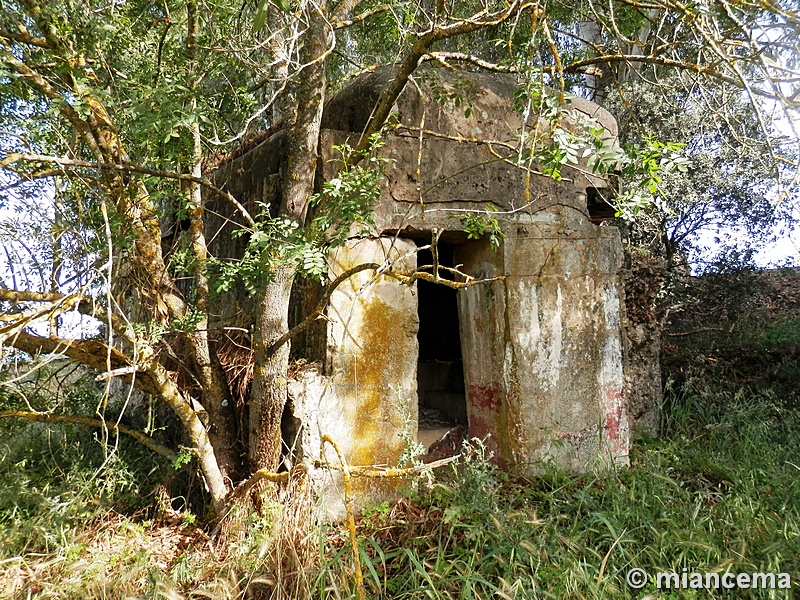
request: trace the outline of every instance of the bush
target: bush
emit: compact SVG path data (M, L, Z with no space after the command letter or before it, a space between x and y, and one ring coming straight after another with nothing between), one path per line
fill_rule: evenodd
M0 558L28 552L51 552L70 537L67 533L93 520L101 519L112 510L135 511L153 499L148 497L158 481L164 478L168 468L164 460L132 441L108 431L105 438L101 432L77 425L40 423L18 418L0 419ZM103 395L83 369L63 369L63 362L42 365L28 363L10 382L1 384L0 409L32 410L95 417ZM112 419L113 404L107 418Z

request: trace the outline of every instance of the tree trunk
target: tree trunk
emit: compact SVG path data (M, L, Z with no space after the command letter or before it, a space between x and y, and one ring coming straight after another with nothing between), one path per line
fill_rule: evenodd
M200 420L196 412L187 401L170 378L167 371L152 357L145 361L144 365L160 392L160 398L170 406L181 421L189 438L193 452L198 459L205 482L211 496L214 509L218 517L223 515L226 507L226 501L229 489L219 466L216 455L209 438L207 430Z
M237 444L237 427L232 398L225 374L208 334L209 320L209 307L208 252L204 229L205 201L199 181L202 177L203 148L199 122L195 120L189 127L192 142L191 173L195 180L187 183L188 214L190 221L189 236L195 259L194 279L195 287L195 308L200 316L195 326L195 330L188 335L187 343L203 392L203 405L209 417L208 434L224 477L232 481L238 479L240 468L240 454ZM187 87L196 94L197 82L196 48L199 25L198 7L195 0L188 0L187 5ZM191 112L197 112L197 98L193 95L191 102Z
M280 463L281 449L281 418L287 395L287 375L290 344L284 344L272 353L267 352L270 343L288 331L288 317L290 293L294 277L294 267L278 268L263 291L256 319L254 335L254 372L249 411L249 465L252 472L263 467L274 471Z
M266 349L288 331L288 310L295 265L291 264L276 269L261 296L257 311L254 336L254 371L249 411L249 467L254 470L262 468L275 469L280 464L281 440L280 422L287 395L287 375L290 345L285 344L270 354ZM326 84L324 55L329 49L331 32L326 19L327 3L321 2L315 6L311 2L306 5L308 24L299 55L300 62L306 66L299 82L287 96L293 104L284 111L285 116L291 115L291 125L288 129L288 161L282 192L280 214L301 224L305 222L309 198L313 192L317 161L318 144Z

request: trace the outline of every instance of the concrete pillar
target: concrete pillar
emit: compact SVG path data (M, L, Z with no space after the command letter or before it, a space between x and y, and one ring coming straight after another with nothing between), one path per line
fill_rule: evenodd
M334 291L326 314L328 319L328 351L326 377L314 371L300 374L292 387L292 411L300 426L301 455L306 459L319 457L321 435L328 435L337 443L350 465L376 465L395 466L409 450L409 442L415 442L418 424L417 387L416 375L418 350L417 335L419 324L416 298L413 289L385 276L377 277L372 270L361 272L347 280ZM330 279L358 265L392 260L397 271L412 271L416 266L416 245L407 240L389 238L353 239L329 255ZM314 475L323 510L332 518L340 518L344 513L344 497L341 473L321 471ZM394 489L404 481L362 478L353 479L353 490L357 506L381 501L396 495ZM325 460L337 466L340 462L330 445L325 448Z
M535 471L541 461L551 460L574 472L590 469L600 458L627 464L629 429L623 403L623 334L621 320L621 293L618 275L623 257L617 232L610 228L587 227L570 233L554 232L551 225L531 223L508 228L502 249L493 254L488 248L463 247L456 259L474 277L504 274L505 280L487 285L475 286L460 292L459 301L471 435L492 434L490 445L501 462Z

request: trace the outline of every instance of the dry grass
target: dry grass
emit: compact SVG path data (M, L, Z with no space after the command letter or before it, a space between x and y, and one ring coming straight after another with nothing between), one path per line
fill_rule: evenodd
M217 341L217 354L224 370L231 390L237 403L242 404L247 396L251 380L252 380L254 363L252 346L249 334L245 331L226 331Z
M169 525L147 522L142 523L120 515L110 515L77 531L63 531L63 544L54 554L32 553L4 560L0 572L0 598L26 598L34 594L38 598L115 598L135 595L145 589L152 573L168 573L180 558L188 553L208 556L209 552L205 544L207 537L198 527L174 524Z
M134 598L185 600L204 598L219 600L299 599L317 597L327 589L337 598L339 589L347 588L351 579L347 558L338 569L337 549L344 547L345 531L323 527L317 523L312 493L304 476L279 487L269 485L259 493L259 511L254 511L251 505L236 507L212 537L195 525L176 523L174 514L157 522L116 515L108 516L77 531L64 531L62 544L52 553L29 553L0 561L0 597L17 599L38 598L78 598L82 600Z

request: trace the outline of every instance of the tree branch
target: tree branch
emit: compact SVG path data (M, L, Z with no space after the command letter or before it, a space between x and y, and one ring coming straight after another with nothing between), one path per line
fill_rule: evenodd
M4 58L21 78L27 81L46 98L51 101L58 101L60 111L80 134L97 160L102 160L103 154L94 136L88 123L80 117L78 113L44 77L33 70L15 56L8 45L3 42Z
M0 29L0 38L6 38L13 41L30 45L46 49L52 49L53 47L46 38L32 36L22 25L18 25L19 31L15 33L4 29Z
M198 184L219 195L227 200L239 211L250 226L255 228L255 221L241 203L227 191L217 187L207 179L193 175L161 171L156 170L130 163L117 163L93 162L46 155L13 153L9 153L0 163L0 168L19 161L51 163L70 168L84 168L139 173L156 177Z
M514 0L502 11L459 21L445 26L434 26L418 38L406 56L397 67L395 76L390 85L381 94L371 118L349 160L358 163L359 157L368 146L370 137L381 129L391 112L395 102L422 58L435 42L470 33L485 28L501 24L513 16L536 5L536 3L523 0Z
M47 423L83 425L96 428L102 428L123 434L131 437L152 451L172 461L177 458L177 454L172 450L160 444L144 433L114 422L79 416L24 411L4 410L0 412L0 418L20 418Z
M20 330L14 336L3 340L2 345L10 346L34 356L41 354L54 354L66 356L101 372L106 372L109 361L112 370L122 369L135 366L134 362L124 353L97 340L74 340L37 336ZM131 375L123 376L123 380L148 394L159 395L159 391L148 373L137 371L135 377Z
M488 71L500 73L519 73L520 71L516 66L493 63L476 56L460 52L429 52L420 59L420 62L426 62L434 60L439 62L446 67L450 67L447 61L465 62L473 65Z
M317 305L307 317L301 322L290 329L271 344L266 350L266 355L271 355L284 344L307 329L318 319L323 316L324 311L328 304L332 295L336 288L349 278L358 273L367 270L377 270L382 266L377 263L366 263L352 268L339 275L329 285Z
M443 279L426 272L417 270L409 274L398 273L391 270L386 264L372 263L363 263L344 272L331 281L322 297L316 306L307 317L273 342L266 350L266 355L271 355L284 344L307 329L318 319L322 317L333 293L338 287L348 279L358 273L368 270L376 271L378 275L383 275L397 280L406 285L411 285L418 279L432 282L456 289L461 289L474 285L503 279L502 275L492 278L476 280L470 276L455 269L446 267L441 268L465 278L466 281L460 282Z
M365 20L372 16L386 11L389 9L388 5L379 5L349 19L349 12L340 14L337 11L337 14L331 22L331 26L336 30L348 27Z
M23 290L22 291L3 288L0 288L0 300L14 303L27 302L59 304L58 311L63 312L76 308L80 313L106 322L110 321L114 331L132 344L136 342L136 334L125 320L112 313L108 312L105 307L98 304L90 297L79 294L68 295L55 292L38 292Z
M653 64L671 67L708 76L741 89L743 86L742 81L719 72L718 70L710 66L691 63L665 57L628 54L614 54L594 57L572 62L562 68L565 73L581 72L585 67L601 64L607 64L620 62ZM772 92L758 88L751 88L752 93L761 97L773 100L789 102L788 106L800 105L798 102L792 102ZM547 72L551 72L556 68L551 66L543 69Z
M375 465L348 465L351 476L379 479L405 478L431 471L451 463L459 459L461 454L405 468L391 468ZM240 483L230 495L228 499L229 503L242 498L260 481L268 481L274 483L286 482L294 476L308 473L309 467L302 463L294 466L289 471L273 472L267 469L261 469L256 471L246 480ZM313 461L313 467L317 469L326 469L336 471L342 471L344 467L330 464L321 460Z
M34 0L19 0L25 8L27 12L51 47L57 48L65 45L64 39L59 38L54 23L45 18L38 3Z
M687 331L672 333L665 333L664 335L667 337L681 337L711 332L721 332L726 330L722 328L710 327L701 328Z

